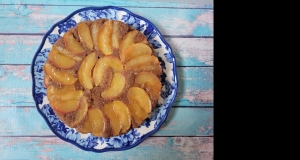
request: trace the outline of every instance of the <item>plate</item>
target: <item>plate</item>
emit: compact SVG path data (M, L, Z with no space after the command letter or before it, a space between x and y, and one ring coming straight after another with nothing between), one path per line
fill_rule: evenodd
M165 121L171 108L177 93L178 84L176 70L176 62L170 46L165 40L160 32L155 25L145 18L123 8L111 6L107 6L103 7L90 7L77 10L72 13L64 19L53 25L49 31L45 34L39 47L33 58L31 66L31 72L33 81L32 92L36 107L41 116L44 118L49 127L55 135L61 139L74 145L84 150L97 152L116 151L129 149L136 146L158 130ZM96 137L91 135L90 133L84 134L77 132L76 129L68 127L56 116L49 104L46 94L46 89L43 84L44 73L42 68L48 56L49 51L58 38L62 37L67 30L75 26L79 21L100 19L101 18L111 19L121 21L133 27L144 34L152 45L157 55L162 67L163 71L161 78L162 88L160 97L156 109L152 111L146 120L137 128L131 129L126 133L122 135L109 138Z

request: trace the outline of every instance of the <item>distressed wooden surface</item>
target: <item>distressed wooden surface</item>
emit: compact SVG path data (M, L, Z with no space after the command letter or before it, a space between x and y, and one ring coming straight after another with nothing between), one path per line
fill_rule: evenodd
M44 138L36 137L0 137L0 142L2 142L0 146L1 156L2 159L51 159L55 160L60 159L120 159L147 159L156 160L165 159L184 160L182 159L191 160L199 159L202 160L213 160L213 144L214 142L213 137L150 137L136 147L124 151L97 153L84 151L71 144L67 144L63 141L56 137L42 137ZM16 152L21 153L23 154L17 154Z
M176 59L176 66L213 66L213 38L177 38L171 37L173 38L165 38L172 48ZM41 42L43 35L0 35L0 64L31 64L32 58L37 50Z
M173 107L170 112L165 123L161 127L153 136L179 136L183 135L188 136L213 136L213 108L185 108ZM27 136L54 136L53 132L49 128L45 121L39 114L36 107L12 107L0 106L1 117L0 118L0 136L20 136L18 135ZM17 119L10 117L18 117ZM26 122L26 125L23 123Z
M213 106L213 67L177 67L178 83L178 89L177 96L174 102L173 106ZM0 65L0 106L35 106L32 96L32 82L30 70L30 65Z
M0 4L16 5L23 4L45 5L53 5L72 6L76 5L83 6L105 6L109 5L120 6L126 7L124 6L143 7L168 7L189 8L213 8L213 5L209 4L203 4L197 3L199 4L191 3L178 3L166 2L157 0L150 3L145 0L144 1L138 0L113 0L115 1L107 0L100 0L102 1L96 0L64 0L62 5L62 0L38 0L40 1L34 0L0 0Z
M190 159L213 160L214 126L214 84L214 71L213 42L214 38L213 21L214 10L212 5L207 5L161 2L143 2L135 0L117 0L113 1L105 0L101 1L95 0L44 0L0 0L0 102L0 146L1 160L12 159L181 159ZM110 6L108 5L123 7L148 19L156 25L172 48L176 58L179 88L175 101L166 121L159 130L136 147L125 151L98 153L84 151L58 138L54 135L36 109L32 96L32 81L30 71L30 65L33 57L44 35L52 25L78 9L90 6Z
M192 9L162 8L145 8L127 7L125 8L137 14L145 17L156 25L162 33L164 35L182 35L205 36L213 36L213 11L210 9ZM0 25L0 33L44 33L48 31L53 25L70 14L74 11L79 9L84 6L48 6L26 5L0 5L0 15L9 15L0 18L0 24L6 24L4 25Z

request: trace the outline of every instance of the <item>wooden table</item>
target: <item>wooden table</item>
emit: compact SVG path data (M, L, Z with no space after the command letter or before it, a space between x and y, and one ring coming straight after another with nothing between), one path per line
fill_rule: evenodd
M0 159L129 159L196 159L211 160L215 158L213 149L214 143L214 80L213 73L214 69L213 30L213 18L214 10L212 5L183 4L164 2L139 2L120 0L113 1L81 0L72 1L68 0L61 1L57 0L0 0L0 145ZM40 44L44 35L52 25L65 17L77 9L89 6L106 6L108 5L123 7L150 20L157 26L171 46L176 57L179 87L177 96L166 122L161 126L160 130L137 146L125 151L98 153L84 151L71 144L60 139L54 135L36 109L32 95L32 82L30 70L32 59Z

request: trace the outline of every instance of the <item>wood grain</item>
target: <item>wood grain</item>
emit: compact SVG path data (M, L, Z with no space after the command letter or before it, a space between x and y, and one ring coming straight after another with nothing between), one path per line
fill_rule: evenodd
M156 133L151 136L178 136L182 135L189 136L213 136L213 108L189 108L173 107L170 111L166 121ZM48 126L43 118L39 113L36 107L12 107L0 106L0 110L1 114L0 119L0 136L55 136ZM26 122L26 125L23 123Z
M175 56L176 60L176 66L213 66L213 38L166 38L166 40L170 45ZM31 64L32 59L38 48L42 40L43 36L41 35L0 35L0 64Z
M98 153L90 152L82 150L73 145L66 142L56 137L0 137L1 146L0 144L1 157L4 159L24 159L26 156L26 159L75 159L123 159L139 159L154 160L163 159L186 160L214 160L214 152L213 147L214 141L214 137L150 137L137 146L131 149L123 151ZM17 150L18 154L15 154Z
M134 0L62 0L0 0L0 102L0 159L120 159L147 159L210 160L214 160L214 107L214 75L214 22L214 6L183 3L158 2L149 2ZM91 6L111 6L122 7L148 19L156 25L172 48L176 58L178 78L178 91L177 96L166 121L157 132L136 147L125 151L98 153L85 151L56 137L49 128L42 116L37 112L32 96L32 81L30 71L30 65L33 57L40 44L44 34L56 23L78 9Z
M156 25L163 35L179 35L208 36L213 36L213 10L209 9L192 9L160 8L147 8L125 7L130 11L146 18ZM0 25L0 34L17 33L44 33L48 31L53 25L67 16L76 10L82 8L82 6L48 6L26 5L0 5L0 15L8 15L0 18L0 24L6 24L4 25Z
M149 7L172 7L177 8L175 7L182 8L213 8L213 5L207 4L184 3L179 3L165 2L157 0L156 1L152 0L150 0L150 4L148 0L143 1L133 0L116 0L112 1L108 0L102 0L100 4L98 0L64 0L64 3L62 4L60 0L9 0L0 0L0 4L10 4L15 5L22 4L47 5L64 5L69 6L69 5L90 6L105 6L109 5L120 6L127 6L142 7L146 6Z
M178 83L178 89L177 96L175 100L174 106L213 106L213 67L177 67ZM35 106L32 96L32 81L30 71L30 65L0 65L0 106Z
M213 71L213 67L177 67L178 85L178 89L177 96L174 103L174 106L213 106L214 99L213 98L214 92L213 81L214 83Z

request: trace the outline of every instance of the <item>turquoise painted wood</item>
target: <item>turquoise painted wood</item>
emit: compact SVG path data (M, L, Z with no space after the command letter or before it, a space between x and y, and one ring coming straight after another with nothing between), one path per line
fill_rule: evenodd
M99 153L89 152L81 150L75 146L64 142L56 137L0 137L1 146L0 144L1 158L4 159L48 159L52 160L63 159L104 159L113 160L117 159L124 160L138 159L153 160L168 159L177 160L213 160L213 148L214 142L213 137L150 137L136 147L125 151L109 152Z
M168 118L158 131L153 136L179 136L183 135L188 136L213 136L213 108L193 108L173 107L169 113ZM46 123L35 107L10 107L0 106L0 110L1 114L0 119L0 136L20 136L18 135L27 136L55 136ZM12 118L16 116L18 118ZM23 123L26 122L26 125Z
M172 50L175 56L176 60L176 65L179 66L195 66L199 67L206 66L213 66L214 64L214 55L213 57L214 45L213 38L166 38L166 40L172 48Z
M178 83L178 92L173 106L213 106L213 67L177 67ZM0 65L0 106L35 106L32 96L32 81L30 71L30 65Z
M163 35L178 35L209 36L213 36L213 10L209 9L188 9L166 8L147 8L125 7L129 10L148 19L156 25ZM52 25L61 20L74 11L78 9L82 8L82 6L47 6L25 5L0 5L0 15L10 15L0 18L0 24L6 24L4 25L0 25L0 33L45 33L50 29Z
M176 66L213 66L213 38L166 38L166 40L171 46L175 56L176 60ZM34 55L38 48L41 43L43 36L41 35L0 35L0 64L31 64Z
M214 75L214 28L214 9L213 5L200 5L184 3L156 2L143 2L136 0L62 0L0 0L0 99L0 146L1 160L12 159L147 159L185 159L214 160L214 139ZM171 46L176 57L179 87L177 97L166 121L159 130L136 147L125 151L98 153L84 151L56 137L36 109L31 93L31 87L32 83L30 71L30 65L33 57L40 44L44 34L49 30L52 25L78 9L90 6L107 6L110 5L123 7L148 19L157 26Z
M177 69L178 81L178 89L177 96L174 102L174 106L213 106L213 93L214 89L213 84L214 79L213 74L213 67L178 67Z
M11 4L15 5L22 4L46 5L66 5L66 6L70 5L91 6L96 6L94 5L101 6L113 5L116 6L126 6L143 7L147 6L148 7L170 7L189 8L213 8L213 5L205 4L182 3L178 3L166 2L157 0L156 2L152 2L150 3L146 1L130 0L113 0L115 1L105 0L100 1L98 0L64 0L63 3L59 0L0 0L0 4Z

